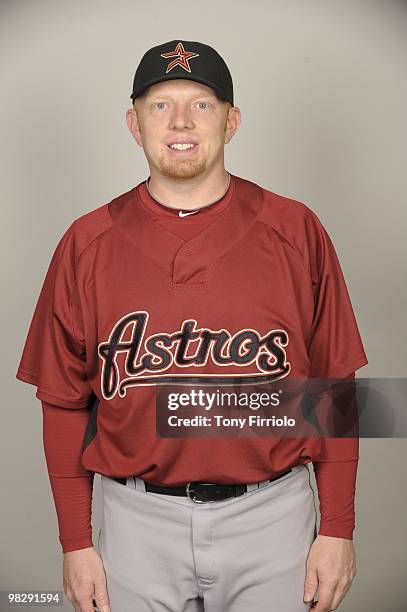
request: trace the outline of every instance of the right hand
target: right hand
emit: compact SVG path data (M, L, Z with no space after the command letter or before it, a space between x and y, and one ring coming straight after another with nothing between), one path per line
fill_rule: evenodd
M73 605L76 612L94 612L93 598L95 600L98 607L99 612L111 612L107 590L106 579L103 563L101 558L93 546L86 548L64 553L63 564L63 584L64 590L69 600Z

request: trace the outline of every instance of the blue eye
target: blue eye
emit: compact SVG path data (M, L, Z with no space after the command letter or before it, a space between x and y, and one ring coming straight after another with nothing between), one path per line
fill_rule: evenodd
M203 104L207 106L208 107L209 106L207 102L200 102L198 103L199 105Z

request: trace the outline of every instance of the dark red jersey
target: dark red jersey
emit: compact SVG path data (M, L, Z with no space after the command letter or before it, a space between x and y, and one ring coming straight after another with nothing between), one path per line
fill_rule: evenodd
M144 181L124 194L75 220L64 234L55 250L36 306L16 377L37 386L37 398L68 409L93 408L84 442L81 463L87 471L119 476L135 474L146 481L170 486L194 480L232 483L264 480L300 462L358 459L357 445L336 439L329 447L319 438L196 438L163 438L156 435L156 390L162 383L236 379L244 381L308 378L342 378L368 363L341 268L330 238L315 213L303 203L272 192L234 174L217 215L208 208L180 218L188 233L177 232L177 225L149 211L149 195ZM214 216L199 227L201 213Z

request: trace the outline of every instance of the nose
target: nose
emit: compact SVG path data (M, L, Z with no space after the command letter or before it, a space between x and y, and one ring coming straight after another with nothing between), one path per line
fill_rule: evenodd
M192 127L193 123L191 113L188 102L179 102L173 106L170 119L170 127L173 128L183 129L185 127Z

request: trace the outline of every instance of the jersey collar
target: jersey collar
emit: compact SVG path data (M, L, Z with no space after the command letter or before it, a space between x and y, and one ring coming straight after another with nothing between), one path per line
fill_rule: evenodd
M134 247L154 262L165 276L170 290L186 288L201 290L206 288L211 273L237 242L250 231L262 209L263 199L261 188L253 182L231 174L230 187L225 197L228 205L199 233L186 241L162 227L147 212L140 201L139 189L141 183L129 191L112 200L108 205L110 214L117 231L132 243Z

